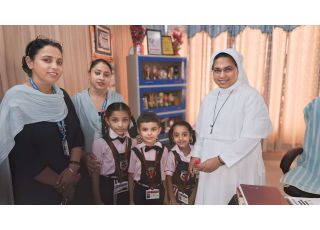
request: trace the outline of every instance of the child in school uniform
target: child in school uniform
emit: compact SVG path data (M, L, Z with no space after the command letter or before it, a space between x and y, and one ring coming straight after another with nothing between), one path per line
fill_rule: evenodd
M179 204L194 204L196 194L197 186L197 182L196 175L192 176L188 171L189 163L191 159L191 151L195 142L195 133L191 126L188 122L184 121L178 121L174 123L169 132L169 139L172 145L174 144L173 148L170 150L165 170L166 176L167 187L168 189L169 203L174 205Z
M158 136L161 130L161 125L160 118L155 113L149 112L145 112L140 115L137 120L138 131L143 141L132 149L131 153L129 169L129 182L130 204L143 205L159 205L167 203L167 198L164 169L167 160L168 152L167 148L157 141Z
M96 204L129 204L128 179L128 168L129 164L131 147L136 145L135 140L129 137L128 130L131 119L131 115L130 108L125 103L117 102L109 105L102 118L102 138L96 139L93 144L92 151L100 164L100 170L91 174L92 182L92 186L94 202Z

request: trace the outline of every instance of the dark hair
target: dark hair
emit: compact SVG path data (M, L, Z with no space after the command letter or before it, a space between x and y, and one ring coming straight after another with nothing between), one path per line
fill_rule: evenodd
M141 122L142 123L153 122L157 123L160 128L161 126L161 121L159 117L156 113L152 112L144 112L138 117L137 122L138 129L140 129Z
M63 53L62 45L58 42L48 38L42 38L38 36L38 37L30 42L29 43L26 47L25 51L25 55L22 58L22 69L26 72L29 77L32 77L32 71L28 66L25 59L26 59L27 55L31 60L35 60L34 59L38 52L40 50L46 46L51 46L56 48L60 50L61 53Z
M96 59L92 61L89 69L89 74L91 71L97 64L102 63L103 63L108 66L111 72L112 72L113 69L112 68L111 64L107 61L103 59Z
M225 57L230 58L238 70L238 68L237 64L234 58L230 55L226 53L222 52L223 53L218 53L220 54L216 55L213 61L213 64L211 68L213 68L215 62L218 58Z
M102 129L102 135L104 139L107 134L108 128L107 122L106 124L105 118L107 118L111 117L112 113L116 111L123 111L127 112L127 113L131 120L132 118L132 117L130 109L128 105L122 102L117 102L110 104L107 108L105 112L101 115Z
M173 145L175 144L173 138L173 132L175 127L178 126L185 126L188 130L190 134L191 138L192 136L192 141L189 143L193 145L196 141L196 137L195 132L189 123L183 120L179 120L181 121L177 121L173 124L168 133L170 144Z

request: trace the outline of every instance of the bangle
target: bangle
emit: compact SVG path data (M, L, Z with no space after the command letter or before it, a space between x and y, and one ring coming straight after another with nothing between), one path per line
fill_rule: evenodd
M78 161L69 161L69 164L72 164L78 167L80 167L80 162Z
M218 160L221 165L224 165L225 164L220 157L221 156L218 156Z
M75 175L76 174L74 170L72 168L68 167L68 169L71 173Z

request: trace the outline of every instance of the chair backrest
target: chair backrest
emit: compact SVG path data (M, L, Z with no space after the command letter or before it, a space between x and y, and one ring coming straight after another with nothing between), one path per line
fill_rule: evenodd
M280 167L282 171L284 174L288 172L292 163L298 155L299 155L303 152L303 148L295 148L293 149L288 151L282 158L280 163Z

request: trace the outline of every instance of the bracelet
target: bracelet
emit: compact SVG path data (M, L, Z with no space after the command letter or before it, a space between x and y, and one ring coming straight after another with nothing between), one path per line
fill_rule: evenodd
M71 173L75 175L76 174L74 170L73 169L68 167L68 169Z
M225 164L220 157L221 156L218 156L218 160L221 165L224 165Z
M79 166L80 166L80 162L78 161L69 161L69 164L75 164Z

